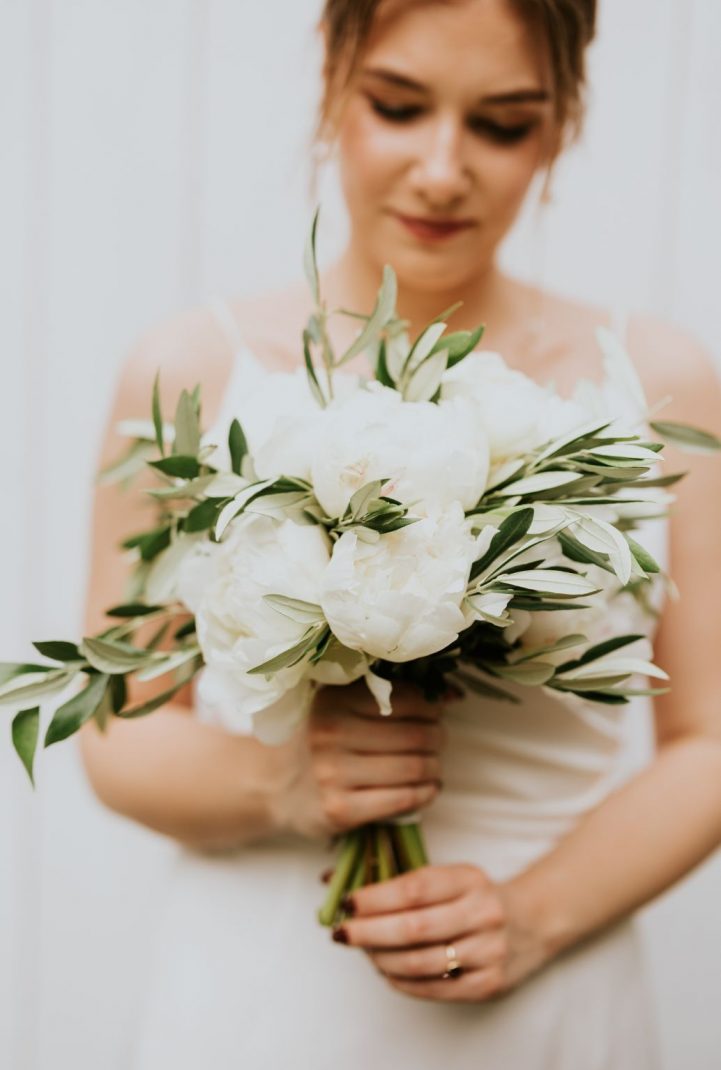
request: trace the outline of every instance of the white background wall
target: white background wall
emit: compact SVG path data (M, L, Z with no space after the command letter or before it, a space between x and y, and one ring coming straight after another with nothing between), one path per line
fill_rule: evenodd
M317 90L318 50L311 31L320 0L0 0L0 313L2 508L0 527L0 653L6 660L28 657L30 638L73 637L80 625L94 456L119 361L143 327L214 293L252 292L297 276L310 212L305 151ZM556 199L541 230L527 219L508 247L508 259L517 271L593 301L620 301L685 323L721 355L721 330L717 315L721 221L717 200L721 174L721 5L715 0L601 0L601 33L592 58L593 102L584 145L565 161L556 184ZM0 740L0 1064L16 1070L121 1070L126 1066L150 933L161 907L171 844L100 810L84 783L72 746L51 750L38 768L39 790L33 795L9 746L9 726ZM664 1042L665 1070L707 1070L718 1065L721 922L721 860L718 856L645 912ZM343 231L329 193L322 252L331 256Z

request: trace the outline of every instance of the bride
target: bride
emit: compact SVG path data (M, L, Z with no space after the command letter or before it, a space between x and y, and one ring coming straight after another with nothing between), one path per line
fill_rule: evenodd
M107 806L178 841L178 853L157 933L133 1066L140 1068L390 1066L540 1070L641 1070L659 1065L635 912L712 853L721 840L721 738L717 540L721 524L721 476L716 462L667 452L669 470L687 469L670 521L648 520L645 542L671 569L681 594L639 621L624 594L610 599L604 624L653 636L656 660L670 673L674 689L654 702L643 696L620 708L536 693L516 707L469 695L430 706L411 690L399 693L391 719L381 719L364 687L324 688L293 739L277 748L222 730L187 692L147 719L113 722L104 736L91 721L80 734L84 763L96 793ZM614 321L608 312L541 291L501 273L495 257L537 175L546 173L581 124L585 50L594 33L595 0L327 0L320 22L325 44L324 90L317 141L336 154L352 229L346 250L320 277L329 308L371 309L384 263L392 263L399 279L398 311L414 333L455 300L454 331L486 322L485 344L528 375L568 393L580 377L602 377L594 329ZM117 454L116 422L145 412L157 368L168 399L201 380L207 420L226 427L243 387L243 362L254 359L283 370L299 364L299 337L312 306L306 283L282 291L195 310L147 335L131 355L121 376L105 444L106 459ZM353 893L347 922L330 933L314 921L333 833L421 808L431 865ZM634 317L626 339L651 403L672 397L662 417L713 429L721 424L721 396L709 360L693 340L667 325ZM88 628L104 626L100 608L121 600L127 563L109 548L146 523L141 496L102 486L97 492ZM634 725L654 715L656 754L642 769L631 760ZM355 335L354 320L337 316L330 326L338 350Z

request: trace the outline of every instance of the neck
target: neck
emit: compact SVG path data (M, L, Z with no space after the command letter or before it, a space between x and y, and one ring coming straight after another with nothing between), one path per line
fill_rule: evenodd
M494 334L506 322L514 304L510 292L517 284L503 275L495 264L491 262L486 269L461 286L429 290L418 289L399 281L397 307L398 315L409 322L409 332L412 338L436 316L455 303L462 301L462 305L449 319L449 329L454 331L474 328L482 323L494 325ZM337 261L324 272L321 286L329 308L343 307L355 311L371 312L381 280L381 269L361 253L351 242Z

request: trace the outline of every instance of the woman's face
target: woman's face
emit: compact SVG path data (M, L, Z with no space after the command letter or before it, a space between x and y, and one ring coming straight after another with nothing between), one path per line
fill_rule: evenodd
M550 77L545 50L533 38L532 30L505 0L468 0L397 5L389 0L380 12L338 125L338 148L343 189L351 220L353 244L375 264L392 263L402 285L423 290L448 289L467 284L490 266L497 246L514 220L536 170L547 160L555 134ZM442 227L450 221L461 226Z

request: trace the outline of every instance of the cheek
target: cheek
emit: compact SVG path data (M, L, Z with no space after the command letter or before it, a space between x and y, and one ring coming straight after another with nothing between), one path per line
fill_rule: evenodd
M504 218L514 215L522 203L534 176L542 161L542 155L537 144L529 143L512 149L489 149L482 167L484 191L488 206L494 215Z
M338 141L340 176L346 198L352 208L360 210L371 208L373 199L385 193L405 163L404 139L395 132L384 129L373 117L363 113L362 109L349 107L338 135Z

